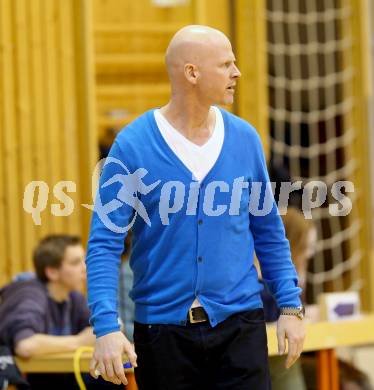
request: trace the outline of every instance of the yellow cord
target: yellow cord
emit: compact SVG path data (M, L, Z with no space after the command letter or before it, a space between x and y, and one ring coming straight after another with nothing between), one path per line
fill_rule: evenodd
M80 390L86 390L86 387L83 381L80 368L80 361L81 355L85 352L90 352L92 353L94 349L93 347L86 346L82 346L77 349L74 354L73 362L74 374Z

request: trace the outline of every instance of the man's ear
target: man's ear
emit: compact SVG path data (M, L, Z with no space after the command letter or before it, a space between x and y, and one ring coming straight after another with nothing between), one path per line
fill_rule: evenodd
M198 80L199 76L199 72L195 64L188 63L186 65L185 63L184 70L185 76L189 82L193 83L191 84L196 84Z
M59 269L54 267L46 267L44 272L48 280L52 282L57 281L59 277Z

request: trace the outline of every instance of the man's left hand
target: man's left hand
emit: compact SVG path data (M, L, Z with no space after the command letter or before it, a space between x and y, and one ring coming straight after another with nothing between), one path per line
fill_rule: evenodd
M302 351L305 337L305 328L304 321L295 316L289 315L280 315L277 323L277 327L278 349L280 355L284 355L286 348L286 338L288 343L288 355L284 366L288 369L294 364L299 357Z

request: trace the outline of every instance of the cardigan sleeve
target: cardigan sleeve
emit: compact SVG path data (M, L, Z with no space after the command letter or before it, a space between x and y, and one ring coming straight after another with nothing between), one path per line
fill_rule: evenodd
M256 160L255 162L256 170L251 187L249 211L250 213L250 225L254 240L255 250L261 266L262 277L272 294L275 298L279 307L296 307L301 305L300 295L302 290L298 287L298 277L291 256L289 243L286 237L283 223L278 211L274 198L270 181L267 170L265 158L259 136L255 132L254 137L254 151L253 156Z
M118 195L125 183L123 179L129 172L129 165L125 160L125 154L116 139L111 149L101 174L92 217L88 243L86 263L87 267L87 291L88 303L91 313L90 322L97 337L119 330L120 326L118 320L117 297L120 259L124 249L124 244L127 233L127 228L131 222L133 215L133 207L119 200Z

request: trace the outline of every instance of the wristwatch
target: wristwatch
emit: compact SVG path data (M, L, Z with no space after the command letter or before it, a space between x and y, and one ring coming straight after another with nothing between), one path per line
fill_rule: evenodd
M304 318L305 314L305 308L304 306L301 306L297 307L281 307L280 310L280 314L283 315L288 315L295 316L301 320Z

